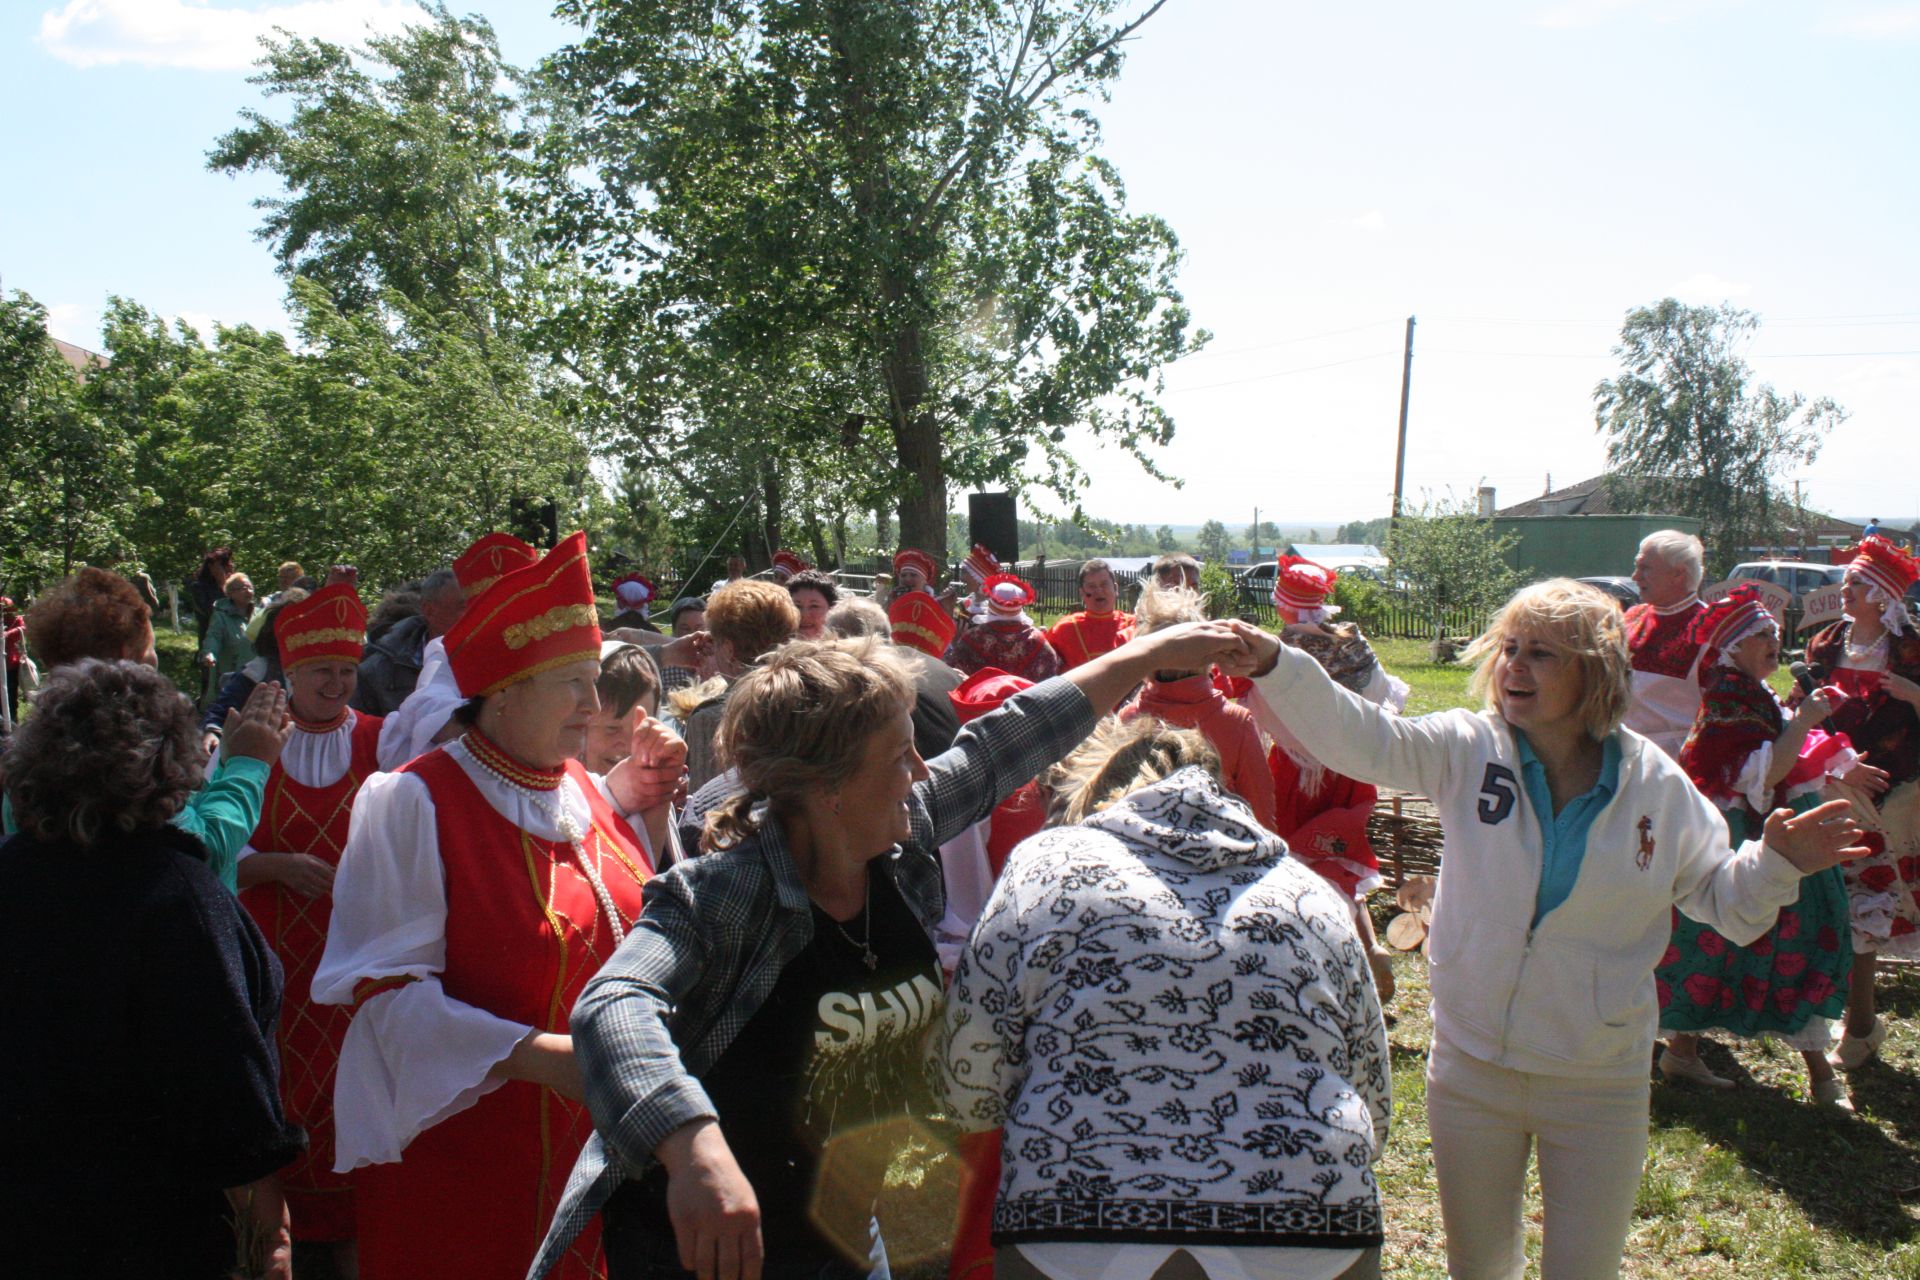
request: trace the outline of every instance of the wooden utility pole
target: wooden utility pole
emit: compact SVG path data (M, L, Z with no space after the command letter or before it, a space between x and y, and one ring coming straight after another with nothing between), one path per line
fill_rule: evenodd
M1415 317L1409 316L1406 325L1402 388L1401 392L1394 483L1392 503L1392 519L1397 522L1402 513L1405 457L1409 406L1411 366L1415 323Z

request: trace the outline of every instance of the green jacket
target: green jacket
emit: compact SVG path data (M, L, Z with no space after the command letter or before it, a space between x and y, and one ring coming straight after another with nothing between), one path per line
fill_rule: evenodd
M272 766L251 757L222 758L215 771L172 820L173 825L197 837L208 851L210 869L230 891L235 891L238 855L257 827L263 806L265 784ZM9 798L0 797L0 830L9 835L18 830Z
M213 683L215 688L229 673L242 667L256 655L246 633L247 618L241 615L230 599L223 597L215 603L211 619L198 657L202 662L209 654L214 658Z

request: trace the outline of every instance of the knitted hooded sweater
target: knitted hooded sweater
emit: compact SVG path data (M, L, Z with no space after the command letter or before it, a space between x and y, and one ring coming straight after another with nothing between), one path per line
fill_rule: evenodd
M994 1244L1086 1241L1354 1248L1382 1243L1382 1218L1372 1167L1385 1143L1390 1105L1389 1057L1384 1023L1346 903L1202 769L1186 768L1072 827L1047 830L1015 849L958 964L936 1053L951 1113L965 1129L1005 1128L1002 1181L994 1216Z

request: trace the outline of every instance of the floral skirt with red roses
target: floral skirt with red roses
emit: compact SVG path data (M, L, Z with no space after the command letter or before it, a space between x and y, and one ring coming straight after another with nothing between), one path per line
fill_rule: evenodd
M1854 817L1865 831L1864 842L1871 854L1845 865L1845 878L1850 899L1854 950L1908 958L1920 958L1920 781L1909 781L1893 788L1877 808L1865 793L1837 782L1829 784L1827 797L1849 799Z
M1852 958L1849 898L1843 874L1837 866L1803 879L1799 898L1781 910L1772 929L1747 946L1736 946L1713 929L1675 911L1672 941L1655 972L1661 1030L1688 1033L1720 1029L1742 1037L1781 1036L1794 1048L1824 1049L1830 1032L1827 1022L1843 1013ZM1747 815L1741 811L1726 812L1731 840L1736 848L1749 837ZM1818 801L1810 795L1793 806L1804 810Z

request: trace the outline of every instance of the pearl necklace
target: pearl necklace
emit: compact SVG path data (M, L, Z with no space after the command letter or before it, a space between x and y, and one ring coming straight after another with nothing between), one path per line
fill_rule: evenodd
M600 909L609 925L617 947L624 942L626 930L612 897L594 861L588 858L584 843L584 832L564 804L549 804L547 793L523 785L493 767L483 755L475 753L468 744L468 735L446 745L450 748L457 748L502 784L525 799L546 816L572 848L576 864L589 884Z
M1865 645L1856 644L1853 638L1853 629L1849 627L1845 649L1847 659L1856 663L1870 661L1878 657L1888 648L1891 632L1883 631L1879 638Z

